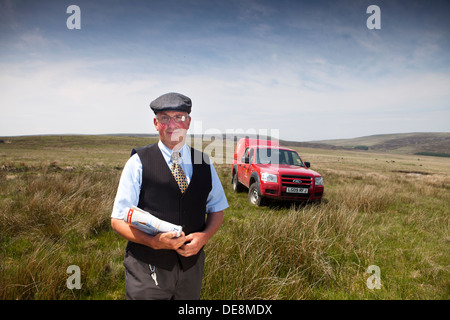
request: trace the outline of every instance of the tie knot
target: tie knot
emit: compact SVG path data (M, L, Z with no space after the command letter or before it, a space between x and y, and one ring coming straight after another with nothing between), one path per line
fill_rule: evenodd
M171 161L172 159L173 163L179 163L179 160L181 156L181 153L179 152L173 152L171 156Z

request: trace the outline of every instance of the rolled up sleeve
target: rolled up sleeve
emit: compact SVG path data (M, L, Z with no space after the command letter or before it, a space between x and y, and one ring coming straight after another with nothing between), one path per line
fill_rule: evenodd
M134 154L126 163L122 172L114 203L113 210L110 218L123 219L127 213L127 209L133 206L138 206L140 192L142 181L142 164L138 155Z

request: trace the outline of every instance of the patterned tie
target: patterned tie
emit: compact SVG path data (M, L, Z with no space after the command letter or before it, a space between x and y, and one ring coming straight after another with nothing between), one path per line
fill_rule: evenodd
M173 162L171 170L174 177L182 193L184 193L188 186L187 182L186 177L181 167L178 162L179 154L178 152L172 154L172 160Z

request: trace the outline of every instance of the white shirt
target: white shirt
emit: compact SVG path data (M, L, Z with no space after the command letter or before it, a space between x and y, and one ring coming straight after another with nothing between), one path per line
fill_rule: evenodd
M138 205L141 186L142 184L142 164L137 152L126 163L121 176L115 200L111 218L123 219L130 207ZM221 211L225 209L229 206L221 183L212 163L210 165L211 170L212 188L207 198L206 211L208 213ZM179 151L181 155L179 162L186 176L188 185L192 177L193 171L193 167L191 159L191 148L185 144ZM159 140L158 145L169 168L172 166L172 160L171 158L172 150L168 148Z

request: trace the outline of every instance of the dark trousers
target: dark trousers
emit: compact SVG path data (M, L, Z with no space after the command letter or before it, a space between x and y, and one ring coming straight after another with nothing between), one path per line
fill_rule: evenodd
M148 264L135 258L131 253L127 251L124 259L126 296L127 300L200 300L200 295L204 266L205 254L202 248L197 262L194 266L184 271L179 262L174 266L172 270L166 270Z

